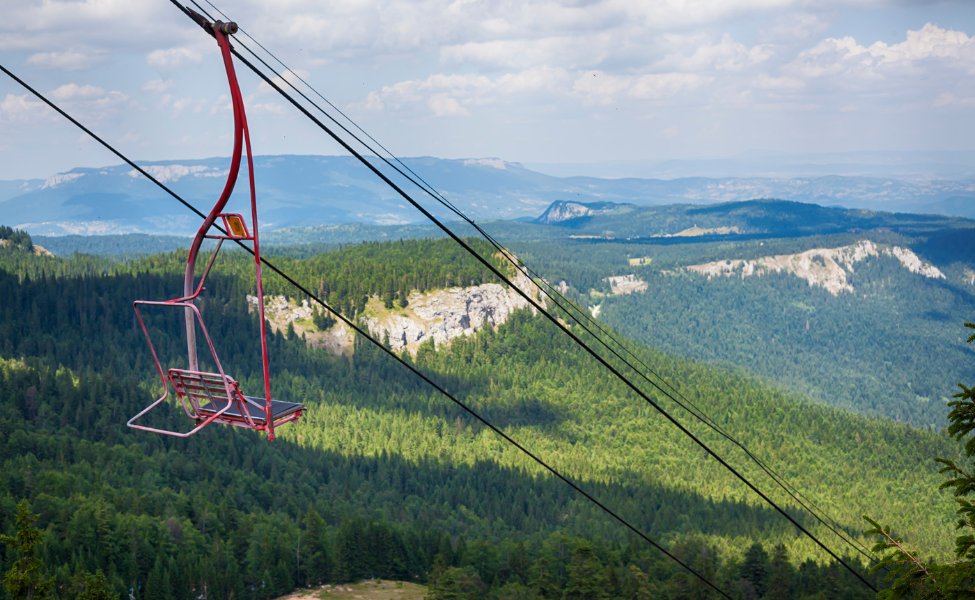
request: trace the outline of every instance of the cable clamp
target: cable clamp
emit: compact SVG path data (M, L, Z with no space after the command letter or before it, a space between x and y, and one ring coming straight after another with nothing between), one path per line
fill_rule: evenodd
M187 6L183 6L185 12L202 28L212 35L216 29L225 35L231 35L237 33L239 28L236 22L230 22L216 21L212 23L203 16Z
M234 22L224 22L219 20L213 23L213 28L217 30L226 35L231 35L237 33L238 29L238 25Z

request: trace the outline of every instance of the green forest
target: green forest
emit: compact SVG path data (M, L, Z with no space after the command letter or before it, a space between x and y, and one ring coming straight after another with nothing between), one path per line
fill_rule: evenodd
M966 378L973 356L960 325L975 312L975 291L968 274L975 258L971 245L972 228L905 235L884 230L782 239L695 241L668 244L600 243L578 240L515 243L513 250L552 282L567 281L570 295L584 306L600 305L600 318L629 338L671 354L755 374L780 387L824 403L932 429L943 428L953 386ZM928 279L907 271L894 257L882 256L858 263L848 278L855 291L835 296L794 276L780 273L756 277L709 278L682 270L684 266L727 259L748 259L850 245L862 239L914 249L923 260L932 261L945 273L946 279ZM633 274L647 283L647 292L611 297L607 276ZM629 266L630 257L646 257L646 264Z
M34 256L21 243L0 247L0 532L0 572L30 574L4 586L3 597L17 597L26 584L40 597L137 598L272 598L305 586L377 577L427 583L433 598L708 598L706 587L442 397L375 347L360 340L352 357L336 357L311 349L299 337L276 334L269 338L275 398L306 403L306 417L282 429L273 444L252 432L213 425L191 439L179 440L129 430L124 422L161 393L130 302L176 296L181 289L181 252L119 261L80 255L69 258ZM524 310L502 326L436 349L430 344L406 359L736 598L870 598L874 595L670 425L538 316ZM952 554L953 500L941 491L934 457L961 457L959 445L942 433L818 404L748 375L633 345L640 358L837 519L846 535L868 545L864 513L902 523L901 535L941 559ZM369 296L401 303L410 291L490 281L488 272L444 239L356 245L305 258L275 257L275 262L354 320ZM245 389L259 389L260 368L257 324L247 308L249 256L228 251L209 279L202 307L224 364ZM849 561L866 571L866 560L809 517L728 441L695 423L665 398L654 398ZM182 347L178 320L153 319L162 359L176 361ZM267 293L295 295L283 282L267 275ZM176 410L158 417L170 427L186 427ZM882 574L867 574L878 586Z

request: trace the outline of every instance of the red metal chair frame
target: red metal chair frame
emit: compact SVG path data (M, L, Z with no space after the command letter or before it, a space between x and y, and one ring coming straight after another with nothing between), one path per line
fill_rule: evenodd
M268 432L268 439L273 441L275 426L299 419L304 411L303 405L272 400L266 332L265 313L253 162L249 135L242 97L235 73L227 35L237 32L237 24L218 21L206 26L213 34L221 51L231 93L235 127L234 146L228 178L219 198L195 235L188 254L182 296L164 301L136 300L133 306L163 386L163 393L159 398L128 421L129 427L155 433L180 437L190 437L211 423L222 423ZM204 289L204 282L212 267L223 243L227 239L243 242L251 242L254 254L264 386L264 399L244 396L236 381L225 373L211 338L195 301ZM163 369L139 307L174 307L183 310L187 347L187 369ZM168 399L170 384L174 388L179 406L197 425L185 433L148 426L138 421ZM248 232L242 214L223 212L236 183L244 145L246 150L249 179L252 233ZM197 352L196 327L198 323L217 371L210 374L200 370ZM194 285L196 260L204 239L217 239L218 243L207 263L198 283ZM227 234L209 234L218 216L222 221ZM212 394L222 386L226 397L217 398ZM201 398L209 399L208 404L201 404ZM217 409L218 400L225 403Z

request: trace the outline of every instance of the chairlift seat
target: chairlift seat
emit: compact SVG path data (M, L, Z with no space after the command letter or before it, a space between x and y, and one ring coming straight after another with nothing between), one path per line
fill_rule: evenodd
M135 429L183 438L194 435L211 423L221 423L267 432L268 441L275 439L275 429L278 425L298 420L306 407L299 403L271 400L270 371L258 226L257 197L255 186L253 158L242 96L236 77L228 35L237 29L233 22L215 26L199 16L198 21L214 35L220 50L229 83L234 125L234 147L226 182L218 199L202 222L189 248L181 295L167 300L135 300L132 305L150 351L163 389L160 397L127 421L127 425ZM237 381L226 375L197 303L207 278L225 240L232 240L253 252L258 312L258 322L264 396L252 397L243 395ZM165 369L158 356L140 309L147 306L174 308L183 316L186 348L186 369ZM175 389L176 402L195 425L188 431L155 427L142 421L145 416L170 398L170 389ZM245 147L250 195L250 229L242 213L224 212L236 184ZM218 240L201 275L196 276L196 262L205 239ZM200 371L199 351L201 347L209 350L213 372ZM223 227L216 227L217 218L223 220ZM215 226L220 233L210 233Z
M268 423L265 398L246 396L240 391L238 382L229 376L215 373L177 369L169 369L168 375L179 398L188 402L192 407L197 419L203 421L220 412L214 421L239 426L249 427L248 414L254 425L263 428ZM270 409L271 421L276 425L298 419L305 408L303 404L272 399Z

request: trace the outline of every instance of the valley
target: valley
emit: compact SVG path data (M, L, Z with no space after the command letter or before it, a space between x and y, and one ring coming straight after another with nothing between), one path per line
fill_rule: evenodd
M40 516L48 557L82 549L76 569L103 572L118 585L141 581L175 590L204 578L217 590L248 596L257 588L280 595L296 587L377 577L498 590L561 590L572 583L574 570L596 565L615 575L601 584L614 595L638 582L663 595L686 584L687 578L529 460L440 398L370 346L355 341L336 350L315 337L333 329L275 279L269 281L276 396L306 402L309 414L270 445L250 433L215 429L185 443L132 433L122 423L154 394L148 358L131 324L130 297L162 297L179 281L179 253L121 260L45 257L0 248L1 398L8 409L3 425L6 507L25 497ZM283 267L362 324L409 320L414 325L453 322L458 336L400 347L417 366L661 541L690 557L707 547L714 569L733 586L746 550L779 556L791 582L812 594L828 578L842 586L854 585L830 569L821 552L617 382L608 379L530 310L507 304L509 295L445 239L362 244L305 258L277 257ZM904 530L911 541L945 556L951 549L942 533L952 526L952 500L936 491L939 480L933 462L918 464L918 457L957 456L958 448L942 434L815 404L745 373L680 358L633 344L639 357L836 518L846 534L864 541L861 514L912 515ZM254 343L238 333L253 325L241 274L249 267L244 257L230 253L222 272L211 277L208 293L237 300L206 305L228 364L246 366ZM664 405L763 488L771 483L736 447L661 398ZM649 289L603 299L605 304L657 295L667 275L644 272L673 262L656 256L640 269ZM119 562L92 549L119 539L131 540L135 562ZM247 556L246 572L230 579L212 575L229 555ZM425 318L424 306L447 306L451 297L464 311ZM172 324L158 323L172 339L160 349L164 358L180 351ZM583 561L560 575L543 566L559 560ZM67 526L82 519L100 524L91 534ZM806 516L805 525L835 542L834 534ZM243 384L254 387L256 372L234 369ZM687 272L697 286L721 284ZM292 561L295 539L302 539L301 561ZM879 258L904 269L893 255ZM394 344L390 329L376 326ZM797 510L780 490L778 499Z
M179 281L185 238L126 235L42 238L61 255L40 252L30 238L11 229L0 256L0 390L12 413L0 429L5 442L6 506L26 498L42 523L47 557L130 538L130 564L86 550L74 573L103 572L114 587L145 585L168 598L204 581L220 594L260 598L309 587L336 598L376 577L426 585L430 595L473 589L490 595L560 596L593 567L610 575L597 584L610 597L645 592L670 597L689 584L686 573L639 543L534 462L443 399L276 276L264 281L277 398L305 402L308 413L270 445L245 432L214 430L182 443L134 434L120 424L159 391L127 305L132 297L166 297ZM972 358L961 325L975 309L975 243L967 242L975 226L965 219L844 209L769 199L704 206L555 202L533 221L492 221L484 225L585 314L597 316L654 376L640 386L673 385L680 395L650 397L829 544L848 548L837 534L809 515L732 441L698 421L683 402L691 402L835 518L842 534L868 546L864 514L897 520L909 542L945 558L951 554L952 499L941 492L934 457L960 457L960 448L941 431L953 380L964 381ZM800 598L828 586L861 591L829 558L626 387L611 378L452 241L414 225L281 228L270 235L270 254L282 269L504 431L699 568L711 569L728 587L747 585L740 572L749 560L776 568ZM255 388L253 324L256 298L244 282L250 267L244 254L230 250L206 294L234 300L204 303L225 359L246 389ZM549 310L555 303L484 241L471 239L472 247ZM171 362L182 352L176 322L150 318L163 362ZM215 575L231 555L245 556L246 573ZM100 523L97 534L64 533L79 518ZM179 181L202 170L156 170ZM215 490L239 499L227 513ZM237 532L216 515L253 524ZM159 423L177 423L172 410ZM175 493L184 503L159 500Z

